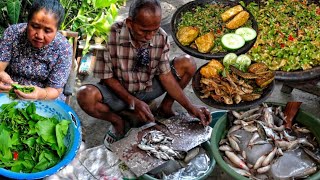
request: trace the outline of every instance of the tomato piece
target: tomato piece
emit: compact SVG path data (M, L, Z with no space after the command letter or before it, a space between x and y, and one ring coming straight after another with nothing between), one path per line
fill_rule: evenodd
M284 48L285 46L284 42L283 44L282 42L280 45L281 48Z
M294 39L292 35L289 35L288 40L293 41Z
M18 160L18 157L19 155L17 151L14 151L13 154L13 160Z

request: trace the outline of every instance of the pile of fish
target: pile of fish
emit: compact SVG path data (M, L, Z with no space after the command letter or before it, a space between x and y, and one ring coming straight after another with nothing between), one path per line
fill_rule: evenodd
M285 128L286 123L286 119L281 106L269 106L263 103L261 106L243 112L231 111L228 112L228 119L231 125L225 137L219 143L219 149L222 153L222 157L227 164L238 173L252 179L288 179L305 178L317 171L317 165L320 161L320 158L316 155L319 151L319 147L316 139L309 130L295 123L290 129ZM290 161L298 157L296 163ZM288 166L296 166L296 169Z
M170 144L171 144L173 139L170 137L166 136L163 132L155 130L152 130L142 136L141 142L136 146L142 150L146 151L149 156L153 155L155 157L159 159L166 160L174 160L174 158L181 159L184 157L178 152L170 148Z

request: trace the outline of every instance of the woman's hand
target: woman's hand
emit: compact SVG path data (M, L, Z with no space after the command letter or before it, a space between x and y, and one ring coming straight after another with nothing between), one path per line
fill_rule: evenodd
M34 89L35 90L29 93L26 93L16 89L14 90L19 99L30 100L35 100L46 99L47 94L45 93L47 93L45 89L43 88L42 88L35 86L30 85L26 86L22 86L25 87L33 87Z
M130 103L131 108L134 109L135 114L138 116L141 121L146 122L153 122L155 121L154 116L151 111L148 104L147 104L143 101L136 99L136 101L135 99L131 105Z
M193 105L192 111L188 113L191 115L200 119L200 123L204 125L204 126L208 126L212 120L211 117L211 115L209 111L206 107L202 106L197 106Z
M12 88L11 85L13 83L14 83L10 76L6 73L6 72L2 71L0 73L0 92L7 92Z

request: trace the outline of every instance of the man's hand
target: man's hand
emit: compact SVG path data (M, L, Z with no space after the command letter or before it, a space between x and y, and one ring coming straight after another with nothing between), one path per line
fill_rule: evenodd
M197 106L193 105L192 111L188 113L191 115L200 119L200 123L204 125L204 126L208 126L211 122L212 120L211 115L209 111L206 107L201 106Z
M153 122L155 121L154 116L151 111L148 104L147 104L143 101L136 99L134 102L134 111L137 116L138 116L141 121L146 122Z
M13 83L14 83L10 76L6 73L6 72L2 71L0 73L0 92L7 92L12 88L11 85Z

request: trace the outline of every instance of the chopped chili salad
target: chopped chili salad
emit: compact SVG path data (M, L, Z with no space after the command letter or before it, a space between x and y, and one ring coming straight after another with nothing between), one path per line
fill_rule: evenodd
M222 3L216 3L212 2L211 4L201 5L197 6L193 8L188 11L183 12L179 21L178 22L177 29L187 26L194 26L199 28L200 30L200 36L205 34L211 31L214 33L214 39L215 37L214 44L215 44L213 48L209 53L226 52L228 51L222 47L221 40L222 36L225 34L230 33L235 31L224 27L226 26L224 22L223 22L221 18L221 14L232 7L226 4ZM245 27L252 27L252 22L250 19L242 26Z
M305 0L284 0L280 1L270 0L261 0L259 4L253 2L249 3L246 7L254 16L257 22L258 22L259 32L257 40L254 45L248 53L257 62L265 62L271 70L285 71L306 70L320 65L320 11L319 4L309 3Z

